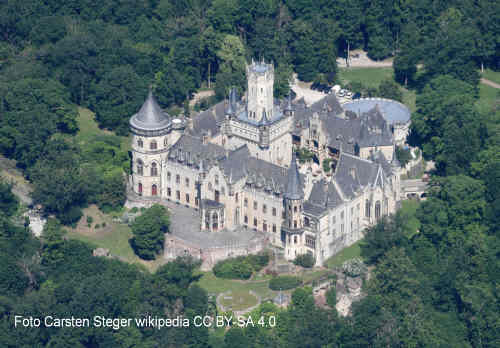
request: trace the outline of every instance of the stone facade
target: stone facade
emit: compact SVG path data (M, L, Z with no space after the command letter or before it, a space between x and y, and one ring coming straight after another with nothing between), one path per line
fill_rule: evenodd
M197 245L175 237L169 239L166 252L172 257L184 251L203 259L208 266L223 258L261 250L265 243L283 248L285 257L290 261L300 254L313 253L317 266L342 249L363 237L363 230L385 215L395 212L400 190L399 175L399 164L394 157L394 137L377 107L357 116L344 111L333 95L309 107L300 102L294 103L290 100L276 101L272 94L274 68L270 64L253 62L247 67L248 89L246 97L239 99L233 89L228 100L188 120L172 119L161 110L151 93L140 111L131 118L133 170L130 181L133 192L145 199L153 198L187 207L196 213L198 233L218 234L228 231L247 235L255 230L265 237L257 241L234 246L232 253L225 247ZM298 165L293 147L305 147L314 153L318 164L327 159L332 161L331 172L315 175L309 164Z

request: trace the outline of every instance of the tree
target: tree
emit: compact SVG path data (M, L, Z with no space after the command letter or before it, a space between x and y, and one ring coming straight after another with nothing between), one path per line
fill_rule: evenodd
M398 84L396 83L391 79L387 79L383 81L379 85L378 89L378 93L380 97L386 98L394 100L401 102L403 101L403 94Z
M232 35L226 35L223 40L220 48L217 53L219 68L216 78L216 88L215 90L217 97L221 99L227 97L230 87L236 87L241 94L245 88L245 67L246 63L245 58L245 48L239 37Z
M50 266L59 264L63 260L64 256L64 252L63 248L64 242L63 238L65 233L61 227L60 223L56 219L50 218L47 221L47 222L42 231L43 245L42 262L45 264Z
M131 226L134 237L131 240L131 244L136 254L143 259L150 260L154 259L159 252L163 249L164 240L170 224L169 217L166 208L160 205L155 204L141 215L135 219Z
M4 182L0 179L0 211L8 216L12 216L16 212L18 208L18 200L11 190L13 186Z

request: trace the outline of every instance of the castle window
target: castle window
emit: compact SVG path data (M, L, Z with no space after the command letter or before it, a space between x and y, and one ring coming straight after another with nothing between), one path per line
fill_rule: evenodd
M151 165L151 176L157 176L158 174L157 165L154 161Z
M297 236L294 236L294 244L297 244L298 240Z
M153 139L150 143L150 149L152 150L156 150L157 148L157 142L154 140Z
M258 223L257 218L254 218L253 223L255 228L256 226L257 228Z
M152 196L156 196L157 194L157 186L158 185L154 184L152 186Z
M248 224L248 217L246 214L244 217L244 223L247 224Z
M138 194L141 195L142 195L143 187L142 188L142 183L139 182L138 185Z
M198 206L199 205L199 201L198 197L195 197L195 206Z
M171 195L171 189L169 186L167 189L167 196L170 197Z
M186 201L186 203L189 203L190 202L190 198L189 194L186 193L185 197Z
M178 189L176 192L176 199L179 200L180 200L180 192Z
M218 186L219 184L219 179L218 175L215 175L215 185Z
M294 206L294 212L297 212L297 206Z
M274 225L273 223L272 228L272 232L275 233L276 233L277 228L275 223Z
M263 204L263 213L266 214L267 212L267 205L265 204Z
M258 208L258 204L256 200L255 202L254 200L253 205L254 210L257 210Z
M297 228L297 222L298 221L294 220L294 228Z
M171 179L171 173L169 172L167 172L167 181L170 181Z
M168 139L166 136L164 139L164 146L167 147L168 143Z
M311 236L306 235L305 237L305 241L306 245L307 246L313 249L315 249L315 239Z
M267 232L267 224L265 220L263 222L263 231L266 232Z
M176 184L179 184L180 182L180 176L178 173L176 176Z
M370 212L371 208L370 205L370 201L368 200L366 200L365 207L365 217L369 218L370 216Z
M275 207L273 207L272 210L272 216L276 216L277 215L277 211Z
M189 187L190 181L189 183L189 178L185 178L185 186L188 187Z
M244 198L244 207L248 207L248 199L246 198Z
M137 174L139 175L143 175L143 163L141 159L138 159L137 162Z
M375 204L375 218L378 219L380 218L381 212L381 206L380 201L377 201Z
M235 201L237 204L239 200L239 196L237 192L235 195Z
M137 142L138 147L142 148L143 147L143 143L142 139L138 139Z
M307 227L311 226L310 225L310 221L308 217L305 217L304 220L304 225Z

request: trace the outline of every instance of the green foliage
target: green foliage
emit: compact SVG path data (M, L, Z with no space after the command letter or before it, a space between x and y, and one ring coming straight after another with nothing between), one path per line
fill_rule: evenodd
M241 256L220 261L214 266L213 271L216 277L228 279L249 279L253 273L259 271L269 263L269 255L266 251L255 255Z
M136 254L140 257L147 260L154 259L163 249L164 240L170 223L169 216L165 207L157 204L155 204L134 220L131 226L134 236L131 240L131 244Z
M314 266L315 262L315 260L312 254L310 253L306 253L304 254L299 255L294 259L293 263L296 265L298 265L307 268L311 268Z
M403 94L398 84L391 79L391 80L388 79L381 82L378 89L378 93L380 97L386 98L394 100L401 102L403 101Z
M396 146L395 153L396 151L396 156L402 167L406 166L406 165L412 158L411 152L410 148L405 148L398 146Z
M335 308L337 300L336 299L336 288L334 283L326 292L326 296L325 294L327 304L332 308Z
M8 216L12 216L17 210L19 205L17 197L12 193L11 188L12 190L12 185L6 183L0 180L0 211Z
M314 156L314 153L305 148L301 148L297 150L297 156L299 160L300 163L303 163L308 162L312 160Z
M302 284L302 280L298 277L292 276L282 275L284 276L277 276L272 279L269 283L269 288L276 291L279 290L287 290L295 288L301 285Z
M333 161L333 159L329 158L325 158L322 163L324 172L328 173L329 172L330 172L332 168L331 169L331 164Z

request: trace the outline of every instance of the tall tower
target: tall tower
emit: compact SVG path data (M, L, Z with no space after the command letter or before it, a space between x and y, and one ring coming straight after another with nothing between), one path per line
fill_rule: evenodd
M132 135L132 166L131 185L134 192L139 195L150 197L157 197L161 196L161 177L162 161L170 145L171 139L168 138L171 131L172 125L169 119L169 115L163 111L156 101L151 91L146 100L138 112L132 116L129 123ZM175 132L182 132L183 124L181 120L177 120L175 126Z
M302 253L303 239L303 229L302 214L304 194L303 192L297 165L295 152L293 152L290 166L288 172L286 190L284 194L285 222L282 225L282 234L285 240L285 257L288 259L293 259L298 255Z
M265 112L268 119L272 119L274 111L273 86L274 86L274 65L263 62L256 62L252 60L251 64L246 66L247 79L248 83L247 93L248 105L248 118L257 122L260 122Z

